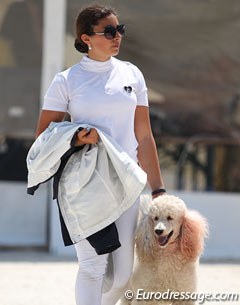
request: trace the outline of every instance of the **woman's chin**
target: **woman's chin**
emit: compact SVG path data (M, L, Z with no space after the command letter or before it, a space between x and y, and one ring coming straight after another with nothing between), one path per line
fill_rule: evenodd
M111 54L112 52L112 56L115 56L119 54L119 48L115 47L113 47L112 50Z

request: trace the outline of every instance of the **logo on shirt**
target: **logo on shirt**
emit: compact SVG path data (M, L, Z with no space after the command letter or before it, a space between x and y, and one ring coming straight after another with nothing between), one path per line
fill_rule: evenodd
M133 90L134 89L130 86L124 86L124 90L128 93L130 94Z

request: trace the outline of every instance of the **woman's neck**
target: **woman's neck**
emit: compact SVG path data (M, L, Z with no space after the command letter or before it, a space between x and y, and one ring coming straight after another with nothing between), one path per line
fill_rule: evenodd
M103 55L99 55L92 53L94 52L89 51L87 56L91 59L97 61L102 61L100 62L108 61L111 57L112 56Z

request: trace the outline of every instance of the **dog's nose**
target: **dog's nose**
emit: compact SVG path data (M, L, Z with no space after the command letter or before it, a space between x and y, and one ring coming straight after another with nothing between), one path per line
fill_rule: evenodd
M160 229L156 229L155 232L157 235L161 235L164 231L165 230Z

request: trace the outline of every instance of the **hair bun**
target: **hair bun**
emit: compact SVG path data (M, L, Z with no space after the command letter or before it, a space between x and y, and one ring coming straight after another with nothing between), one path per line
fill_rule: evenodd
M78 51L82 53L88 53L88 46L84 43L78 39L75 39L74 46L76 49Z

